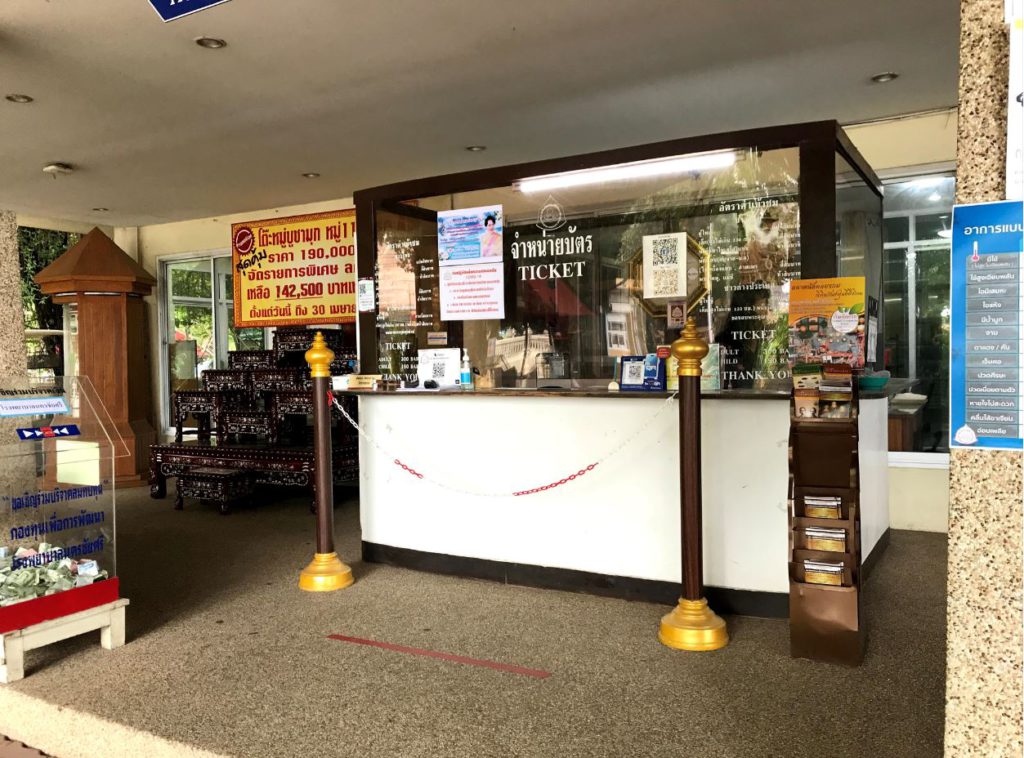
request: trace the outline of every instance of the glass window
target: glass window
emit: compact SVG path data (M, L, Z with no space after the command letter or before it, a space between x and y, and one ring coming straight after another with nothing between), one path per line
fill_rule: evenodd
M949 291L950 284L949 249L951 211L954 200L954 178L950 176L928 176L886 185L884 205L886 236L884 255L885 275L885 366L892 374L894 383L903 396L894 398L891 407L890 450L946 453L948 430ZM905 229L905 234L889 236L889 229Z
M838 262L837 269L840 276L864 277L867 300L864 304L870 330L884 330L884 313L879 313L879 302L882 296L883 262L880 227L882 223L882 198L841 155L836 156L836 239ZM866 363L877 367L882 349L879 345L875 354L865 356Z
M909 240L909 218L900 216L885 218L883 227L884 241L888 243L905 241Z
M69 362L65 341L65 331L64 306L53 302L50 296L43 295L33 277L58 258L79 240L80 234L28 227L18 227L17 232L22 304L25 324L25 340L29 376L38 381L52 381L55 377L77 374L77 361Z
M265 345L264 329L235 329L233 322L233 281L230 255L190 259L165 263L163 270L163 288L166 299L166 319L163 336L166 347L166 360L168 400L174 391L200 388L203 370L228 367L228 351L263 349ZM164 406L164 417L169 418L169 406Z
M439 331L449 345L465 347L484 387L542 386L547 379L566 379L575 387L604 389L613 375L617 356L648 354L677 337L678 327L668 327L669 299L644 297L644 246L657 238L675 243L658 249L659 260L696 261L687 270L689 292L699 287L705 254L710 258L711 298L695 314L703 334L719 348L722 389L789 390L787 340L788 281L800 274L799 204L799 150L791 148L761 151L746 149L715 154L717 162L689 163L683 156L543 178L545 186L525 180L515 185L395 203L377 211L378 335L379 372L399 378L415 375L417 350L435 346ZM505 317L501 320L440 321L438 272L438 211L501 205Z

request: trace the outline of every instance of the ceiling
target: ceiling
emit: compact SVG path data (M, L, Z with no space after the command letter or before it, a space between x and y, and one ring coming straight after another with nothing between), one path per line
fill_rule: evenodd
M25 106L0 99L0 209L112 225L142 225L345 197L357 189L412 178L740 128L831 118L845 123L948 106L957 102L958 0L862 0L856 3L664 0L489 0L362 0L236 0L164 25L146 0L4 0L0 5L0 94L25 93L36 99ZM76 165L76 173L51 179L40 168L57 160ZM202 35L225 38L228 48L206 51L192 41ZM869 76L890 69L901 75L888 85L871 84ZM465 145L486 144L486 152L467 153Z

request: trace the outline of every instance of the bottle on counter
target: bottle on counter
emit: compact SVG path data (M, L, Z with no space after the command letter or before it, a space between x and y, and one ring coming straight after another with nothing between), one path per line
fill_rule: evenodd
M473 390L473 378L471 365L467 350L463 348L463 354L460 371L460 383L462 390Z

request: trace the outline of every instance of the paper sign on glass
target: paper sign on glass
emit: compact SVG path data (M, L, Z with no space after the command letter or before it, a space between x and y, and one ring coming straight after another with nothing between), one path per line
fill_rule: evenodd
M441 320L504 319L503 211L501 204L471 208L437 212L438 254L440 269L440 292Z
M686 268L687 234L683 232L657 235L645 235L642 240L643 254L643 279L644 299L685 298L687 293Z

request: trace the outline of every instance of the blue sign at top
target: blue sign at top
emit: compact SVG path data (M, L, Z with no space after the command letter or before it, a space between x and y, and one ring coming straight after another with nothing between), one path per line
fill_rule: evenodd
M229 0L148 0L165 23L166 22L227 2Z
M950 447L1021 449L1024 441L1024 202L1009 201L958 206L953 209L951 258L950 347Z

